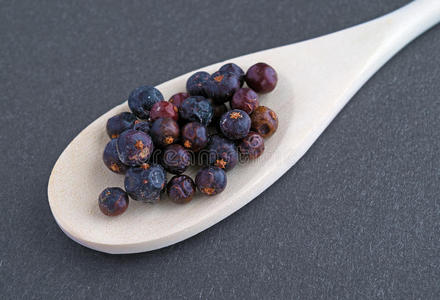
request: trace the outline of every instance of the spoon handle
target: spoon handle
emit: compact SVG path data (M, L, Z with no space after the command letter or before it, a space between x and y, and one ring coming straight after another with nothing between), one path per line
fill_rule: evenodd
M348 36L352 35L351 41L356 41L353 37L357 36L359 42L354 42L349 57L353 58L357 57L364 66L360 69L357 87L352 91L354 92L392 57L399 51L414 39L435 25L440 22L440 0L415 0L397 10L376 19L342 31L341 32L347 31ZM353 55L357 49L357 55ZM351 99L352 94L347 100Z
M325 72L321 70L314 75L316 81L320 83L320 88L325 96L333 95L332 103L335 114L340 110L369 78L376 72L392 57L400 50L418 36L433 26L440 22L440 0L416 0L394 11L374 20L316 39L319 41L310 40L310 47L307 51L313 57L321 59L316 63L326 65ZM332 93L335 86L345 86L343 94ZM289 52L289 45L286 49L286 59L295 55ZM324 53L318 48L327 49ZM334 116L330 116L328 122L332 120ZM319 54L315 51L317 44ZM291 50L296 49L293 44Z
M440 20L440 0L415 0L407 5L378 19L371 21L371 23L378 22L383 22L383 30L388 34L388 42L386 46L390 47L390 52L396 52L422 33L438 23Z

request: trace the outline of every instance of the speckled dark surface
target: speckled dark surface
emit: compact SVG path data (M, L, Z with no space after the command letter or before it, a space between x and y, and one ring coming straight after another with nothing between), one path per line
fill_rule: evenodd
M1 157L0 290L1 298L113 298L124 297L165 299L169 298L206 299L262 298L377 299L438 299L440 292L440 84L440 27L434 28L416 40L394 58L364 86L299 162L269 189L240 211L208 230L182 243L157 251L135 255L113 256L92 251L73 242L62 233L52 217L47 201L46 188L52 166L69 141L90 122L125 99L132 88L146 83L156 84L196 68L228 58L325 34L371 19L405 4L408 0L248 1L95 1L88 3L76 1L0 1L0 148Z

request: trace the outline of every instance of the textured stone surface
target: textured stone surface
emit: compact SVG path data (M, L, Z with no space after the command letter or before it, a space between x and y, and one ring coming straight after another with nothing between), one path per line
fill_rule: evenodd
M232 216L189 240L161 250L137 255L113 256L92 251L73 242L61 232L51 215L47 201L46 189L50 171L58 156L73 137L95 118L126 99L131 89L145 83L156 84L196 68L228 58L325 34L365 21L397 8L407 2L403 0L373 1L350 0L294 1L163 1L59 2L27 1L0 3L0 132L2 217L0 223L0 293L7 298L42 298L48 296L79 298L131 296L135 298L238 298L248 296L252 298L436 298L440 292L440 192L440 117L440 27L434 28L416 40L394 58L358 93L301 160L267 191Z

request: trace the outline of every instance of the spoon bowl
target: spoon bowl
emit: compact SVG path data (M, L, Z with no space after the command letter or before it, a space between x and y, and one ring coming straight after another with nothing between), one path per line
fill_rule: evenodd
M129 110L126 102L110 110L85 128L67 147L56 162L49 180L48 193L50 208L59 226L70 238L87 247L109 253L132 253L153 250L179 242L198 233L222 220L252 200L272 184L299 160L358 89L391 57L406 44L440 20L440 1L419 0L381 18L332 34L307 41L250 54L226 61L235 63L245 69L258 62L265 62L274 67L278 74L278 85L272 93L260 96L260 104L272 108L280 118L277 132L265 142L266 150L260 158L238 166L228 173L228 184L223 193L213 197L202 196L199 192L190 203L183 205L175 204L164 197L158 204L152 205L131 201L126 212L118 217L107 217L101 213L97 204L97 197L104 188L114 186L123 187L124 177L110 172L102 163L102 152L109 139L105 130L107 120L114 115ZM174 93L185 91L186 80L194 71L157 86L167 100ZM211 73L217 70L225 61L201 69ZM194 178L195 170L189 170L188 175Z

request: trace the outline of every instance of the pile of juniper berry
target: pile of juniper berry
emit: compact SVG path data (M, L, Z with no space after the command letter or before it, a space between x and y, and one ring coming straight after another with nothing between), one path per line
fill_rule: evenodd
M239 154L253 160L264 152L264 138L269 138L278 128L278 117L269 107L259 105L258 94L270 93L277 84L277 72L266 63L258 63L250 67L246 73L234 63L228 63L212 74L203 71L194 73L187 81L186 86L187 92L177 93L166 102L160 90L150 86L142 86L129 93L128 104L131 112L124 112L110 118L107 123L106 130L111 139L106 146L103 155L103 161L110 170L119 174L125 174L125 191L117 187L106 188L99 196L98 201L100 209L105 215L112 216L120 215L128 208L129 199L156 204L162 193L165 189L170 199L176 203L186 203L191 201L197 189L202 193L209 196L219 194L225 189L227 182L226 172L234 168L239 160ZM194 180L183 172L196 161L196 165L202 165ZM167 172L175 174L167 184Z

